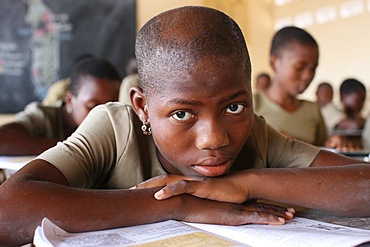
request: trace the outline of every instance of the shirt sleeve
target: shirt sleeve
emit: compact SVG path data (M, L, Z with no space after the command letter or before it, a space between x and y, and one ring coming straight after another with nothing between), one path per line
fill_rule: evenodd
M45 115L45 113L41 107L39 102L31 102L31 103L27 105L23 111L16 114L13 123L16 123L21 125L28 131L30 135L40 137L52 137L50 136L53 131L50 131L52 127L49 122Z
M319 152L319 148L305 142L298 140L289 138L285 136L270 126L267 126L268 132L268 144L267 163L268 161L267 167L276 168L297 168L308 167L313 161Z
M98 188L107 181L115 166L117 157L117 146L115 133L112 122L116 118L120 119L121 123L125 123L129 126L128 112L126 108L119 108L116 114L108 109L107 105L101 105L94 108L88 115L82 123L73 134L64 141L59 143L54 147L41 154L38 158L42 159L47 161L59 169L67 179L71 186L83 188ZM129 135L129 128L122 127L125 130L120 132L120 138L127 139ZM124 147L119 148L124 149Z

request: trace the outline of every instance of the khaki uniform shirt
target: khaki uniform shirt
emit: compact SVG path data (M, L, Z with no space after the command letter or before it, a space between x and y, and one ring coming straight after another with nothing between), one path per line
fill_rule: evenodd
M46 151L38 157L47 161L55 166L61 171L72 186L84 188L129 188L149 178L162 174L166 174L158 159L155 145L151 136L144 136L140 128L142 124L130 106L117 102L112 102L94 108L73 135L63 142L59 142L56 146ZM260 117L255 116L254 125L250 135L230 170L234 171L252 168L308 167L319 152L318 148L302 142L288 139L272 128Z
M32 102L27 105L23 111L16 114L14 120L11 122L19 124L26 128L31 135L37 137L47 138L64 139L68 137L65 134L63 124L62 105L61 101L58 106L45 106L38 102Z
M288 112L279 105L269 99L267 95L263 93L258 93L253 96L254 108L256 114L264 117L268 123L272 125L277 130L286 132L293 138L318 146L324 146L327 136L327 131L319 106L316 102L313 102L302 100L299 108L293 112Z
M337 107L335 106L333 102L329 102L321 108L322 115L324 119L324 121L327 127L328 132L331 132L341 120L346 119L346 114Z

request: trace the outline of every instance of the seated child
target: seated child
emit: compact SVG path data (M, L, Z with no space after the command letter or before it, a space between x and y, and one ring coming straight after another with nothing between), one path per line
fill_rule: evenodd
M70 86L70 78L65 78L60 80L53 83L48 89L45 96L42 101L42 104L46 106L57 106L61 103L60 102L64 100L66 94L69 90ZM76 64L85 59L88 59L97 58L95 55L91 54L87 53L89 54L84 54L77 57L73 63L72 67Z
M0 126L0 155L36 155L55 145L57 142L65 139L72 134L84 119L91 109L100 104L118 100L119 89L120 85L120 77L115 67L105 60L94 58L82 60L73 67L71 71L71 81L69 89L65 96L64 101L57 106L46 106L37 102L33 102L26 106L24 111L16 114L15 119L10 123Z
M340 97L343 107L343 109L346 115L346 118L339 122L336 127L338 129L361 129L364 127L365 119L361 116L361 112L366 98L366 89L364 85L359 81L352 78L350 78L343 81L340 87Z
M363 107L366 96L366 89L364 85L359 81L355 79L350 78L343 81L340 87L340 96L343 107L343 112L341 115L341 120L335 125L335 129L340 130L345 130L350 132L348 133L336 133L334 130L334 134L326 141L325 146L329 148L334 148L340 150L346 151L357 150L361 149L365 147L369 147L369 139L367 135L370 126L368 125L364 130L362 134L352 133L351 129L352 130L357 132L363 130L365 123L365 119L361 116L361 112Z
M19 245L31 242L35 230L44 216L70 232L89 231L155 222L171 219L194 222L236 225L253 223L264 224L282 224L293 217L294 210L271 205L252 204L249 200L261 199L324 210L336 214L356 216L370 215L370 166L357 160L335 154L300 141L290 139L276 131L253 112L251 81L251 64L247 48L240 28L229 16L211 8L192 6L170 10L156 16L147 22L138 33L135 47L140 85L130 89L131 106L116 101L95 107L73 134L64 141L47 150L0 185L0 245ZM212 200L199 198L191 195L181 195L159 202L153 195L159 188L130 189L139 183L156 176L166 174L183 175L211 182L210 187L206 188ZM213 197L219 189L220 196Z
M256 93L262 91L266 90L270 85L271 83L271 78L269 74L263 72L263 73L258 74L256 78L255 87L255 91Z
M323 117L329 133L334 129L339 122L345 118L345 114L334 104L332 100L333 98L333 90L332 85L326 82L323 82L318 85L316 92L317 100L317 102L321 108L321 112Z
M254 95L254 107L256 114L264 117L268 123L278 130L290 137L318 146L323 146L327 137L326 127L319 107L316 102L298 99L297 96L305 91L314 77L318 61L319 53L317 43L311 35L298 27L284 27L276 33L273 38L270 51L270 64L275 74L271 81L271 85L265 91Z

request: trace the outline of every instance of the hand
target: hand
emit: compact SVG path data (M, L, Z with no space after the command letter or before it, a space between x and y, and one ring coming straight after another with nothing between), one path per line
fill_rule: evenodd
M134 188L138 189L143 188L164 187L154 194L155 198L159 200L170 198L170 197L182 194L190 194L197 197L220 201L224 202L239 203L245 202L248 198L249 192L246 185L242 186L238 181L238 173L233 173L235 174L217 178L211 178L192 176L168 175L163 175L152 178L139 184Z
M344 151L342 152L349 151L353 151L362 149L362 145L360 140L356 140L355 138L351 138L346 136L335 135L328 138L328 139L325 144L325 147L329 148L333 148L338 150L339 151Z
M238 204L219 202L186 196L192 201L184 203L188 210L186 216L179 220L191 222L215 224L230 225L259 224L281 225L293 218L295 211L293 208L288 209L279 206L264 204Z
M238 179L239 173L233 173L232 175L216 178L209 178L193 176L167 175L163 175L155 177L141 183L135 187L135 189L164 187L154 195L159 200L165 199L182 194L189 194L197 197L184 196L192 201L184 203L188 211L185 217L178 220L193 222L232 225L253 224L284 224L285 220L293 218L295 210L291 208L287 209L283 207L279 206L264 204L252 203L238 204L246 201L249 193L241 185L237 183Z

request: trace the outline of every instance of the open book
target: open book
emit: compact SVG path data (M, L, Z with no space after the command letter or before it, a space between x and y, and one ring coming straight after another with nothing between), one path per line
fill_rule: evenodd
M20 169L30 161L37 157L35 155L31 155L29 156L0 156L0 169L2 169L5 171L6 179Z
M279 226L265 225L224 226L220 225L187 223L171 220L156 223L99 231L80 233L68 233L54 224L46 218L44 218L41 225L36 229L33 242L36 247L57 246L63 247L82 246L133 246L138 247L161 246L184 246L188 247L215 246L282 246L286 247L293 246L298 246L302 247L309 246L323 246L327 247L332 246L338 247L343 246L356 246L365 243L370 243L370 230L365 230L346 227L313 220L297 217L283 225Z

